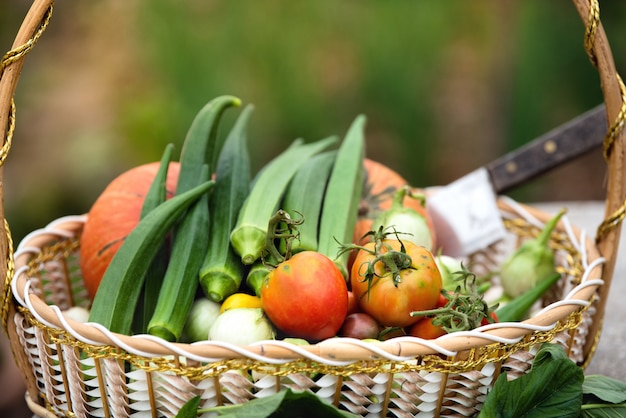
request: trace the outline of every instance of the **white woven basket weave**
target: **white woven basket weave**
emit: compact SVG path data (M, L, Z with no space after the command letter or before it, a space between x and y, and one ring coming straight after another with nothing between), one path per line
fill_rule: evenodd
M310 346L298 346L278 341L265 341L244 348L212 341L191 344L171 343L149 336L128 336L112 333L97 324L82 324L66 318L61 311L73 306L89 306L89 300L82 284L79 262L80 234L86 218L82 216L62 218L26 236L13 253L8 227L0 242L0 253L7 254L2 273L7 279L0 285L3 323L28 387L27 397L33 411L39 415L92 417L173 416L188 399L200 394L203 406L234 404L273 394L282 389L309 390L338 407L362 416L475 416L495 379L505 370L512 379L530 369L535 352L544 341L561 344L572 359L583 367L589 362L598 339L607 295L615 263L625 199L623 150L626 91L614 67L611 53L600 23L596 1L574 0L587 28L586 46L600 75L611 128L605 145L609 174L607 197L607 220L598 229L597 241L575 227L564 217L550 240L563 278L543 300L543 308L525 322L490 324L472 331L450 334L431 341L404 336L377 343L336 337ZM15 41L14 49L3 58L0 85L0 130L5 131L2 164L8 153L15 121L12 99L23 60L45 28L52 11L52 1L42 0L34 2ZM486 271L493 271L524 239L537 234L542 225L553 216L501 196L499 206L509 237L472 255L472 262Z

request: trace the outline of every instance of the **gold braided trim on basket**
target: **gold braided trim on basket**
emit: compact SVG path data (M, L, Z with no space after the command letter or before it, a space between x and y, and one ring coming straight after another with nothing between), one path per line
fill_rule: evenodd
M323 364L306 359L299 359L278 365L245 358L235 358L197 365L190 364L195 362L182 360L177 356L148 358L123 351L117 347L109 345L96 346L79 341L65 330L50 327L37 320L27 308L17 307L28 323L41 329L46 333L50 342L57 345L74 347L90 358L99 359L113 359L126 362L131 365L147 372L164 372L186 377L192 380L201 380L218 376L229 370L251 370L277 376L284 376L297 373L314 374L319 373L340 376L348 376L358 373L377 373L425 371L447 373L461 373L478 369L488 363L503 362L514 353L542 343L551 342L559 333L577 328L582 322L583 313L587 308L581 308L558 322L551 330L533 332L517 343L511 344L497 343L471 349L466 353L462 353L463 358L434 355L419 357L412 361L370 360L358 361L348 365L334 366Z
M598 347L600 340L602 332L604 321L604 317L601 318L596 318L593 320L598 320L600 323L595 334L593 338L593 343L590 348L589 353L586 357L581 367L585 371L591 362Z
M599 4L598 0L590 0L589 3L590 4L589 13L587 21L584 39L584 46L587 53L593 65L597 67L597 58L594 51L593 52L593 47L597 30L600 24L600 15Z
M604 156L607 161L609 157L616 139L623 129L626 121L626 87L622 79L618 73L616 76L620 89L622 104L616 119L612 124L609 129L604 140L603 149Z
M8 222L5 218L4 225L7 243L7 253L6 257L7 263L6 274L4 286L4 291L2 295L0 295L0 303L2 319L2 324L6 332L8 330L9 308L12 296L11 289L11 282L14 274L15 268L13 253L13 242Z
M622 101L620 109L616 118L611 125L605 137L603 144L603 151L604 157L608 160L614 145L615 141L622 131L626 122L626 87L620 75L616 73L616 76L620 91ZM584 40L584 47L593 65L597 68L597 58L594 51L594 46L597 30L600 24L600 17L599 4L598 0L589 0L589 14L587 19ZM596 237L596 242L610 230L620 224L626 215L626 200L620 208L603 221L597 230Z
M16 108L15 103L13 99L11 99L11 103L9 111L8 120L8 126L5 139L3 144L0 150L0 166L3 166L8 156L9 152L11 148L13 135L15 130L16 122Z
M602 222L598 228L596 236L596 242L611 229L619 225L623 220L626 216L626 199L621 206L614 212Z
M11 50L4 54L0 63L0 76L5 68L9 65L23 58L35 45L46 29L50 21L53 10L53 5L51 4L46 12L40 25L36 33L26 43Z
M48 246L41 248L41 250L28 264L27 274L30 276L35 276L39 274L40 264L59 259L66 259L80 247L80 241L77 239L65 239L55 242Z
M0 63L0 79L4 71L9 65L19 60L24 58L27 53L31 51L46 29L51 19L53 9L53 5L50 5L38 29L31 39L30 39L25 43L11 50L4 54ZM0 167L4 164L9 153L16 124L16 106L12 97L9 113L9 123L8 127L2 148L0 150Z

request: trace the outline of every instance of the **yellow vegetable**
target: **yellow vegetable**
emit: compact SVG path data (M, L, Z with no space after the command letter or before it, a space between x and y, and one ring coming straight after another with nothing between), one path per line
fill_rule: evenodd
M241 308L261 308L262 306L261 300L259 297L251 295L244 293L234 293L225 299L220 308L220 314L230 309Z

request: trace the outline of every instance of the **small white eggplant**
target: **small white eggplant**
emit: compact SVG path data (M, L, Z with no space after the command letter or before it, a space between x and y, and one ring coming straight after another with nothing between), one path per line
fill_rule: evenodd
M275 339L275 333L272 325L261 308L234 308L226 311L219 315L209 330L209 340L226 342L237 345L244 346L259 341Z
M535 287L539 281L547 279L551 277L556 273L555 258L554 250L549 247L549 240L553 231L561 218L565 213L564 208L558 214L548 221L539 235L535 238L525 241L517 250L513 252L500 268L500 278L504 293L512 298L518 297L523 294L528 290Z
M456 287L462 284L462 282L456 279L463 277L462 272L465 270L461 259L441 254L435 257L435 261L439 269L441 275L443 288L450 291L454 291Z
M427 220L424 216L411 207L404 205L404 197L420 200L423 207L425 204L425 195L415 193L408 185L397 190L390 208L382 213L378 217L374 222L372 226L372 231L377 231L381 226L383 229L392 228L396 231L399 239L409 241L426 248L432 252L434 245L434 238Z
M213 301L207 298L202 298L195 300L192 306L184 328L184 339L190 342L203 341L208 339L209 331L211 327L216 320L220 313L220 304Z

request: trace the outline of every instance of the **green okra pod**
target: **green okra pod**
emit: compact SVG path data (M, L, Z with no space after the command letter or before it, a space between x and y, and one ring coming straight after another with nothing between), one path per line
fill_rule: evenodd
M217 130L220 118L226 109L233 106L240 106L241 100L233 96L221 96L208 102L198 113L194 119L186 135L181 152L180 159L180 171L178 180L176 193L182 193L194 187L198 184L198 180L201 176L204 164L208 165L210 175L215 170L215 161L217 157Z
M351 242L358 215L358 211L363 183L363 165L365 150L364 128L366 120L364 116L359 116L354 120L341 144L336 156L325 194L320 222L318 251L334 260L346 278L348 277L347 266L349 252L344 252L338 256L341 244Z
M308 160L295 174L288 187L280 207L295 218L302 216L304 221L298 228L298 239L293 240L291 246L291 252L294 253L307 250L312 251L318 251L318 236L321 214L325 192L332 167L337 154L337 150L330 150L319 154Z
M231 244L245 265L249 265L259 259L265 247L265 240L268 230L268 222L275 212L283 196L289 182L300 166L313 156L321 152L336 142L336 138L331 137L307 144L301 144L298 140L266 165L255 178L251 190L240 211L236 225L230 236Z
M236 223L238 214L249 192L251 178L250 160L247 145L246 129L253 107L248 105L240 115L224 143L219 156L216 168L216 183L209 204L210 219L209 244L203 264L200 270L200 284L206 297L218 303L239 289L244 273L244 266L232 247L230 243L230 233Z
M206 232L209 226L208 194L203 194L189 209L177 227L169 263L163 281L154 313L148 325L148 332L169 341L178 341L181 335L196 293L199 270L203 261L197 254L206 254L209 238ZM200 182L208 181L208 167L205 163Z
M147 325L154 311L167 266L168 260L168 252L166 243L162 242L147 271L142 290L139 298L134 321L133 332L138 334L147 332ZM143 202L140 218L144 218L149 213L161 204L166 201L167 195L166 184L168 171L174 149L174 145L170 143L166 147L161 158L159 168Z
M208 181L184 193L173 197L148 213L129 234L111 261L102 279L92 305L90 314L89 321L99 323L111 331L124 334L129 334L139 294L148 268L169 231L186 211L189 206L209 191L215 182Z

